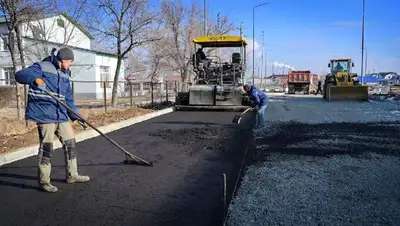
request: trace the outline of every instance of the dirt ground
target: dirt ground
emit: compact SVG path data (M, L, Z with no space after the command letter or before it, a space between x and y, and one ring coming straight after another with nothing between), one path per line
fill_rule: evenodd
M400 109L398 102L386 101L354 102L326 102L319 98L311 96L283 96L271 98L271 102L267 109L265 128L254 133L255 137L251 150L254 158L252 164L248 166L237 194L229 208L229 217L226 223L230 226L241 225L367 225L400 225L400 219L400 142L400 124L398 120Z
M35 124L30 121L27 128L24 120L15 120L4 118L0 118L0 131L2 131L2 134L0 134L0 153L3 153L15 150L24 147L36 144L39 142L38 138ZM107 125L111 123L117 122L142 115L152 112L152 109L136 108L130 109L110 109L106 112L104 112L104 109L80 109L80 114L88 120L92 124L96 126L102 126ZM76 132L79 133L82 129L79 124L75 122L73 126Z

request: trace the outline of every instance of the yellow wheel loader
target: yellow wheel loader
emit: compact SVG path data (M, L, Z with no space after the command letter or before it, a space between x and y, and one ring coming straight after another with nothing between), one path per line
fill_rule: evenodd
M351 59L344 58L346 59L331 59L328 65L330 69L330 73L326 76L323 88L323 98L329 101L340 100L347 100L368 101L368 86L364 86L358 83L357 74L353 73L352 72L351 68L355 66Z
M246 68L246 52L247 40L241 36L227 36L219 35L217 36L201 36L193 39L194 47L196 53L191 57L195 77L188 87L187 92L178 92L176 99L175 106L176 110L199 110L203 109L216 110L241 110L248 107L250 104L248 96L244 92L243 87ZM203 49L208 50L206 55Z

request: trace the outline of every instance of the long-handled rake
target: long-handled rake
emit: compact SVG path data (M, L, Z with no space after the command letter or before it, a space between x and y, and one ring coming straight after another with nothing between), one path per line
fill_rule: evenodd
M125 153L126 159L122 162L125 164L133 164L145 166L153 166L153 162L149 162L142 159L132 154L126 150L116 142L113 140L90 123L85 120L81 115L77 113L67 105L48 91L46 90L41 90L50 96L63 106L69 111L76 115L79 118L86 124L90 126L93 129L98 132L98 133L109 141L121 151Z

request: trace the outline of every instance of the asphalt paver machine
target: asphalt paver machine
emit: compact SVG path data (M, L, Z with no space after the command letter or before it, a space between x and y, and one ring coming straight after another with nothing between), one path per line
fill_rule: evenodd
M220 110L241 110L248 107L250 103L249 97L245 93L243 89L246 66L246 52L247 40L241 36L226 36L220 35L218 36L201 36L193 39L194 48L196 53L192 57L192 63L195 76L192 82L190 83L186 92L178 92L175 106L177 110L209 109Z

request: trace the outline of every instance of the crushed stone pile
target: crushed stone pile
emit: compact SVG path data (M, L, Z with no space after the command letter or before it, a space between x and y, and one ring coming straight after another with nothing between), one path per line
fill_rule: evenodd
M228 210L229 217L226 223L230 226L245 225L400 225L400 193L398 188L400 184L400 122L332 123L309 124L291 121L292 122L267 122L265 128L254 133L255 138L253 150L256 154L254 164L248 167L238 192Z

